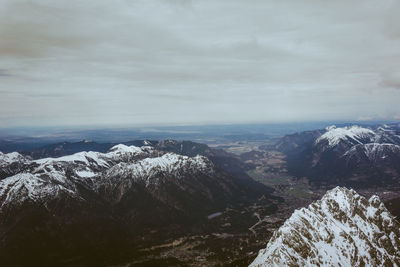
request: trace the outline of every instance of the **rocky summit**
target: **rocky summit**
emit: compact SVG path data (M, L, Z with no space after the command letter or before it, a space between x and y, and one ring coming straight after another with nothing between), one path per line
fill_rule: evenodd
M304 208L295 211L291 217L274 233L266 248L261 250L256 258L250 266L376 266L400 266L400 225L388 211L377 196L372 196L369 200L353 191L343 187L336 187L328 192L319 200Z

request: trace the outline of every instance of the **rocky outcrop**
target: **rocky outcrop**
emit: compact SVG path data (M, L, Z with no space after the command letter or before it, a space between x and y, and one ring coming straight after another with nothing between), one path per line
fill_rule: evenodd
M251 266L376 266L400 266L400 225L388 211L376 195L368 199L358 195L355 191L340 187L336 187L325 194L322 199L313 203L306 208L296 210L290 218L276 231L265 249L261 250Z

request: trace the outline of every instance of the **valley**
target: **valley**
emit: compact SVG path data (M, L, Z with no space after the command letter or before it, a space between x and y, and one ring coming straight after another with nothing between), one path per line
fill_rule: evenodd
M181 265L200 266L219 266L223 265L228 266L247 266L255 257L258 250L264 247L266 241L271 237L273 232L283 223L283 218L278 218L273 215L269 215L268 205L261 199L252 205L234 208L228 208L223 211L221 215L205 221L206 229L202 234L186 235L160 243L157 245L140 249L141 255L128 263L134 265L148 264L149 266L154 263L165 264L172 259L176 259ZM259 217L263 218L260 224ZM153 235L157 236L156 231Z
M47 0L0 0L0 267L146 267L183 266L208 267L400 267L400 15L400 0L367 1L363 0L336 1L150 0L51 1Z
M60 265L141 266L249 266L278 229L293 215L294 211L306 207L322 198L327 192L338 184L354 185L353 181L366 181L356 186L357 193L368 198L376 194L394 216L399 216L398 202L400 191L397 169L393 167L398 155L387 142L397 143L397 128L383 131L376 127L360 139L352 133L350 140L345 133L353 128L344 128L339 137L325 147L318 143L330 129L296 133L279 138L275 136L239 140L226 138L206 144L189 141L161 140L137 140L120 143L97 143L92 141L64 142L27 150L0 155L0 197L1 203L0 228L4 247L0 251L1 257L7 262L22 249L32 251L21 262L44 262ZM340 165L340 172L350 179L338 181L336 169L325 168L327 160L333 164L342 164L343 156L352 151L351 164ZM372 158L364 158L367 150L361 149L356 154L354 147L364 145L368 150L371 142L383 142ZM376 174L386 170L386 179L393 181L385 185L376 179ZM11 246L21 235L31 241ZM37 247L34 241L41 234L43 241L42 247ZM97 225L84 235L83 225ZM54 248L54 238L64 240L59 248ZM360 170L358 164L373 171ZM98 235L108 228L106 236ZM36 230L32 232L28 231L33 224ZM67 229L59 233L52 229ZM81 244L79 249L75 247L77 242Z

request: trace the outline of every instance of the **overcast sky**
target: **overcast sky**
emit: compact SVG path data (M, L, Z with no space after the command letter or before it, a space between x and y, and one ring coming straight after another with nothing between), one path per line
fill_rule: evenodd
M159 125L223 123L281 122L320 120L343 120L400 119L400 1L396 0L288 0L107 0L66 1L44 0L0 0L0 127L36 125L120 125L131 126L147 124Z

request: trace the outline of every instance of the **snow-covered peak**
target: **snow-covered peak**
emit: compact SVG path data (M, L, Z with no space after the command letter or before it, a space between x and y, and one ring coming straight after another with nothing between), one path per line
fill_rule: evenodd
M332 126L328 126L324 129L327 131L333 130L337 128L336 125L330 125Z
M377 196L373 196L369 200L359 195L355 191L339 187L329 191L322 199L301 210L296 210L280 229L276 231L265 249L261 250L251 266L399 266L400 260L400 225L386 209Z
M90 151L88 152L79 152L72 155L64 156L56 158L45 158L33 161L34 162L38 164L49 164L65 162L66 163L80 163L90 165L88 164L95 163L100 166L107 166L107 162L103 159L105 154L97 152Z
M160 168L164 170L168 170L181 168L185 166L188 169L203 170L209 166L210 162L205 157L197 155L196 157L189 157L172 153L168 153L160 157L152 158L146 158L134 164L140 165L148 169L156 168Z
M18 204L22 203L27 200L34 201L44 201L47 199L52 199L56 198L59 194L63 192L71 196L75 197L74 186L71 184L66 182L62 183L56 182L51 182L50 180L35 174L27 173L22 173L9 177L0 181L0 199L2 200L0 203L0 210L5 206L9 204Z
M0 167L3 167L7 165L11 164L15 162L26 162L27 160L24 156L17 152L13 152L5 154L1 152L0 153Z
M349 216L352 216L354 209L358 207L359 203L358 201L361 197L360 195L356 193L357 192L352 189L348 189L343 187L338 186L331 190L327 191L327 192L322 198L319 202L321 204L322 208L326 208L328 203L332 202L336 202L338 205L339 209L340 209Z
M388 131L393 131L389 126L384 124L384 125L377 127L377 131L383 131L381 132Z
M177 180L199 174L213 174L213 164L206 158L202 156L190 157L155 150L148 146L137 147L133 146L118 145L111 148L107 153L93 152L81 152L57 158L47 158L31 161L21 172L10 176L0 181L0 210L3 205L10 203L19 203L30 200L35 202L50 198L55 198L61 191L73 196L79 196L79 187L85 186L87 190L95 191L104 184L111 185L111 187L117 186L120 180L129 177L132 181L131 185L136 182L144 182L148 185L156 183L164 177ZM12 154L6 158L17 158L18 154Z
M352 126L346 127L336 128L336 126L331 126L326 128L327 132L320 136L315 142L316 145L326 140L328 143L329 147L333 147L337 145L342 141L349 141L357 143L362 143L362 140L366 139L371 138L375 135L375 132L370 129L357 126Z
M180 155L173 153L168 153L159 157L147 158L131 163L121 163L109 169L104 177L117 177L118 179L130 177L137 181L144 181L148 185L153 181L152 178L159 178L159 176L172 175L179 179L184 173L198 173L202 172L207 173L212 173L213 169L212 163L206 158L202 156L190 157Z
M131 160L135 157L141 155L148 155L153 152L152 147L142 146L144 147L128 146L121 144L112 147L107 153L103 153L90 151L79 152L72 155L64 156L56 158L46 158L33 161L38 164L52 164L65 162L66 163L80 163L88 165L96 165L100 167L111 167L110 161L127 161Z
M123 144L119 144L114 146L109 150L109 152L120 153L141 153L142 151L143 150L139 147L133 146L127 146Z

